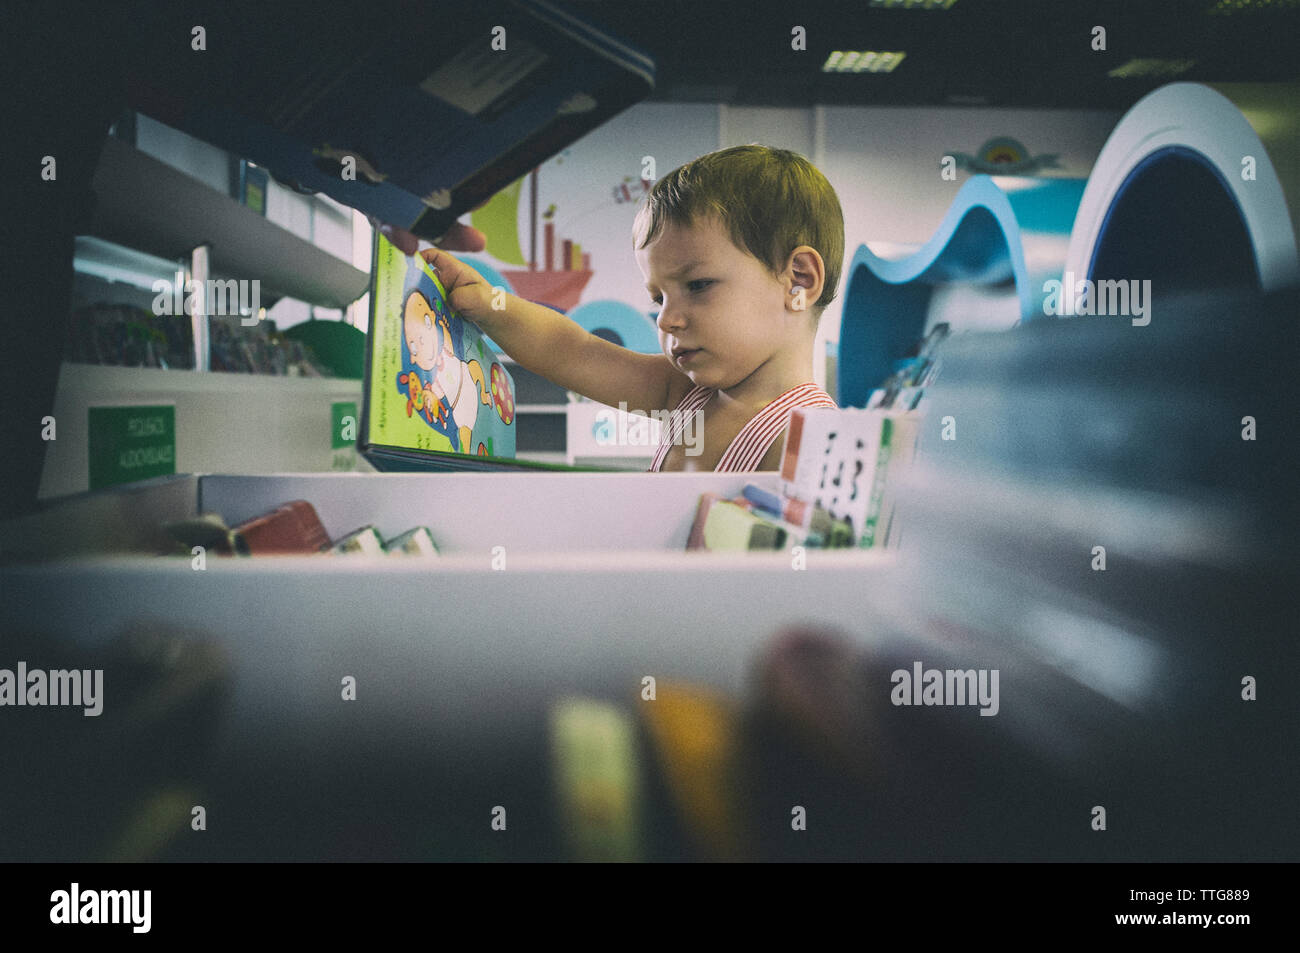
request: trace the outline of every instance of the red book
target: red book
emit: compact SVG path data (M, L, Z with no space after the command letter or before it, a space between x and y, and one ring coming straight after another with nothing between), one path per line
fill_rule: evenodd
M235 552L241 555L267 555L312 554L328 550L331 545L329 536L310 502L300 500L291 502L236 527L232 531Z

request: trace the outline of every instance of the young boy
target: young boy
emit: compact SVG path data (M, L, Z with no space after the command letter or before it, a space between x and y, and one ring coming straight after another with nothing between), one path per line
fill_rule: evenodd
M833 188L814 166L796 153L751 144L707 154L679 168L655 184L632 225L636 258L653 302L661 308L656 320L662 355L639 354L592 335L553 310L505 294L502 310L492 308L493 289L471 268L438 248L422 254L438 270L452 308L480 326L519 364L557 384L606 405L645 408L663 420L663 411L674 410L650 471L745 471L778 469L785 430L794 407L835 407L831 397L813 383L813 345L819 317L836 294L844 251L843 213ZM699 415L704 437L687 448L680 439L690 414Z

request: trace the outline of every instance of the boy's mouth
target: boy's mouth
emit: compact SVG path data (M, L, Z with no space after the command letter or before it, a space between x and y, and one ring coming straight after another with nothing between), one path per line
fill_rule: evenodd
M679 365L683 364L699 354L702 349L694 349L677 347L672 349L672 357Z

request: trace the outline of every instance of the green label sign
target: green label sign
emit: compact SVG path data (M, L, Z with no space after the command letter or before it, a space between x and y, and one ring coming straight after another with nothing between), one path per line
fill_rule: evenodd
M331 436L333 449L340 449L355 446L359 427L359 418L356 402L334 402L332 406L332 431Z
M169 474L175 473L175 406L88 407L89 487L93 489Z

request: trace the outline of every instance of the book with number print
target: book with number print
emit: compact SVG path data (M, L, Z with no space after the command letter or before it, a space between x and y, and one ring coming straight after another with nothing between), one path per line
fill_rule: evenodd
M886 544L894 513L892 489L912 459L917 434L918 412L888 409L822 408L798 408L792 413L781 466L782 490L785 497L824 507L833 519L849 519L853 536L863 548Z

